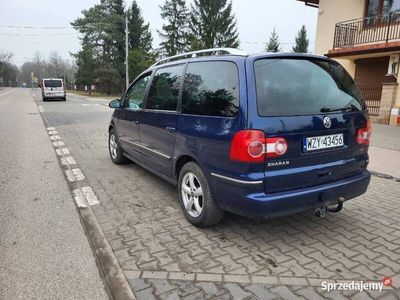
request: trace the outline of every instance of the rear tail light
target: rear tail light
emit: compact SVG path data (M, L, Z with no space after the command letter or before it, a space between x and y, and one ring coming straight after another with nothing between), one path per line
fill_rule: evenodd
M277 157L285 154L288 148L287 141L283 138L278 138L266 138L266 157L269 158Z
M265 140L265 135L263 131L255 130L244 130L236 133L233 138L231 143L230 154L230 159L233 160L245 162L263 162L265 158L264 156Z
M357 130L356 137L357 142L358 144L362 144L369 145L372 131L371 125L370 121L368 121L366 126Z
M280 156L285 154L288 148L287 143L285 139L280 137L272 138L266 138L264 132L259 130L244 130L236 133L232 140L231 144L230 153L230 159L243 162L263 162L267 158L271 158Z

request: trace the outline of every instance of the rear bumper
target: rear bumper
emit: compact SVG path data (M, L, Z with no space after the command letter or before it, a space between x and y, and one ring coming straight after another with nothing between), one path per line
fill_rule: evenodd
M254 188L237 184L216 178L214 180L214 194L217 201L221 208L234 213L247 216L259 218L274 217L292 214L311 209L323 207L338 203L339 197L343 197L346 201L365 193L368 187L370 180L370 174L367 170L356 175L337 181L322 185L305 188L283 192L267 194L263 192L254 192Z
M65 92L54 92L50 93L42 93L42 97L45 98L63 98L67 95L66 94Z

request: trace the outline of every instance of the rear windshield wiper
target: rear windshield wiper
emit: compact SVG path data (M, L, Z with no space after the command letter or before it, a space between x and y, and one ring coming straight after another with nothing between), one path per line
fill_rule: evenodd
M322 113L333 112L341 111L344 112L356 111L360 111L361 110L354 105L350 105L345 107L332 109L333 108L324 107L320 110Z

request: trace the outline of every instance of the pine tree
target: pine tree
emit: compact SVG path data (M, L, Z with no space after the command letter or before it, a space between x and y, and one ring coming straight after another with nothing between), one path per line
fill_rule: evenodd
M129 43L130 49L139 49L145 52L150 52L152 48L152 41L153 39L149 27L149 23L145 24L145 22L142 16L141 11L136 1L134 0L131 7L129 11L128 18L129 26L128 24L129 34Z
M278 34L277 35L275 27L271 33L271 35L269 41L266 46L265 51L272 51L279 52L280 50L280 44Z
M90 45L85 44L80 52L74 55L78 69L76 75L76 83L79 85L84 85L89 86L89 94L91 94L91 86L93 85L95 78L95 70L97 70L98 66L97 62L95 60L95 55L94 51Z
M165 0L164 4L160 6L161 10L161 17L167 22L162 27L162 31L157 31L163 40L160 44L161 48L166 55L171 56L184 52L187 48L187 28L188 24L189 16L188 10L186 6L185 0Z
M303 25L298 33L297 37L295 39L296 45L292 48L293 52L304 53L308 53L309 40L307 38L307 31L305 25Z
M100 84L107 93L111 93L112 90L118 90L122 85L125 72L124 62L125 58L124 31L125 26L124 17L124 9L123 0L101 0L100 3L82 12L83 17L77 19L70 24L82 34L81 43L83 49L80 51L86 51L85 55L88 55L87 48L93 48L93 61L97 62L96 69L88 70L94 73L99 80ZM108 80L112 74L112 80Z
M191 13L189 23L189 38L191 49L194 50L202 48L225 47L233 47L235 48L239 46L238 34L235 16L232 12L232 2L228 2L227 0L194 0L194 1L191 7Z

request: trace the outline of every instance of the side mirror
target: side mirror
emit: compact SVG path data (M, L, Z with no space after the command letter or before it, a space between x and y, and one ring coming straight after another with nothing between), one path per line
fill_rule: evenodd
M109 104L109 107L111 108L118 109L116 108L121 108L120 99L114 99L116 100L112 100Z

